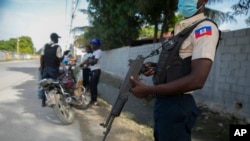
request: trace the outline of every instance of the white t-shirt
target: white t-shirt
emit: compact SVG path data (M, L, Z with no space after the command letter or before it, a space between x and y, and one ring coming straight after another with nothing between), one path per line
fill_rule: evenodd
M100 49L98 49L93 52L93 56L95 56L95 59L98 59L97 63L94 65L90 65L91 72L92 71L98 69L100 69L100 60L102 52Z
M87 60L89 58L93 56L93 54L91 53L86 53L85 55L84 53L84 57L83 55L81 62L82 60L82 62Z

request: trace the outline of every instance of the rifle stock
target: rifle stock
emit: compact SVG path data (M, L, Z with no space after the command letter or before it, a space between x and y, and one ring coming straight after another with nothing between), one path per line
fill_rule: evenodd
M130 94L129 90L130 90L132 86L132 82L130 81L130 77L132 76L135 78L137 78L137 76L140 72L141 69L143 65L143 63L145 59L142 55L138 55L135 60L131 60L130 62L130 66L125 78L124 81L123 81L119 91L119 95L116 100L115 104L114 104L110 113L105 123L101 123L100 125L107 129L106 130L104 133L103 141L105 141L106 138L111 128L113 122L115 118L119 116L124 106L128 99L129 94Z

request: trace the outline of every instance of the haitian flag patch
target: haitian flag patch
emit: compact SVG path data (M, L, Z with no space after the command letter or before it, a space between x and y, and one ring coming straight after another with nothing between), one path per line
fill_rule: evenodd
M206 27L202 27L196 30L195 31L195 37L196 39L205 35L212 35L212 27L210 26L204 26Z

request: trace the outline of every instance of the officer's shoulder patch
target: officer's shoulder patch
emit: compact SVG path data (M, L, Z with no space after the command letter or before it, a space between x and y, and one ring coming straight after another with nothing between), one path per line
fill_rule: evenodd
M197 39L203 36L208 35L212 35L212 27L210 26L204 26L202 27L198 28L200 29L195 30L195 38Z

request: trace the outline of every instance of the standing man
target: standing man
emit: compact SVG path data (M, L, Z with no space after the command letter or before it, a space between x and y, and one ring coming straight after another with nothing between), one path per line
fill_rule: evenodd
M200 89L204 86L214 59L217 45L219 38L219 32L217 27L212 21L205 20L197 25L195 29L190 34L179 47L181 47L173 53L173 49L168 51L172 56L170 57L161 52L158 63L149 62L145 64L148 67L156 67L156 70L150 69L143 74L147 76L153 75L154 86L148 86L143 83L138 81L131 77L131 80L136 86L130 90L137 98L143 98L153 94L155 95L154 116L154 135L155 141L191 141L191 129L195 126L196 119L200 112L196 105L196 104L192 95L192 91ZM175 35L194 24L206 18L203 12L206 4L208 0L178 0L178 11L184 15L185 19L179 23L176 24L174 31Z
M59 73L59 69L60 63L62 56L62 50L60 46L58 44L58 38L62 38L61 37L57 35L59 34L53 33L50 36L51 42L46 44L45 45L42 49L41 54L40 63L42 75L42 79L47 78L51 78L55 80L57 80ZM43 91L42 100L42 107L45 107L46 105L46 97Z
M85 47L85 52L87 53L83 56L82 61L80 64L81 67L82 65L82 71L83 81L83 85L87 90L87 92L90 88L89 81L90 71L91 73L89 66L88 62L87 64L88 60L88 59L92 58L93 54L92 55L92 50L90 45L88 45Z
M93 51L93 55L92 58L88 59L88 64L90 64L90 66L89 66L91 71L90 82L90 86L91 100L91 104L98 106L99 105L97 101L98 92L98 88L97 88L101 73L100 61L102 53L101 48L100 50L101 43L99 39L93 39L91 42L91 46Z

